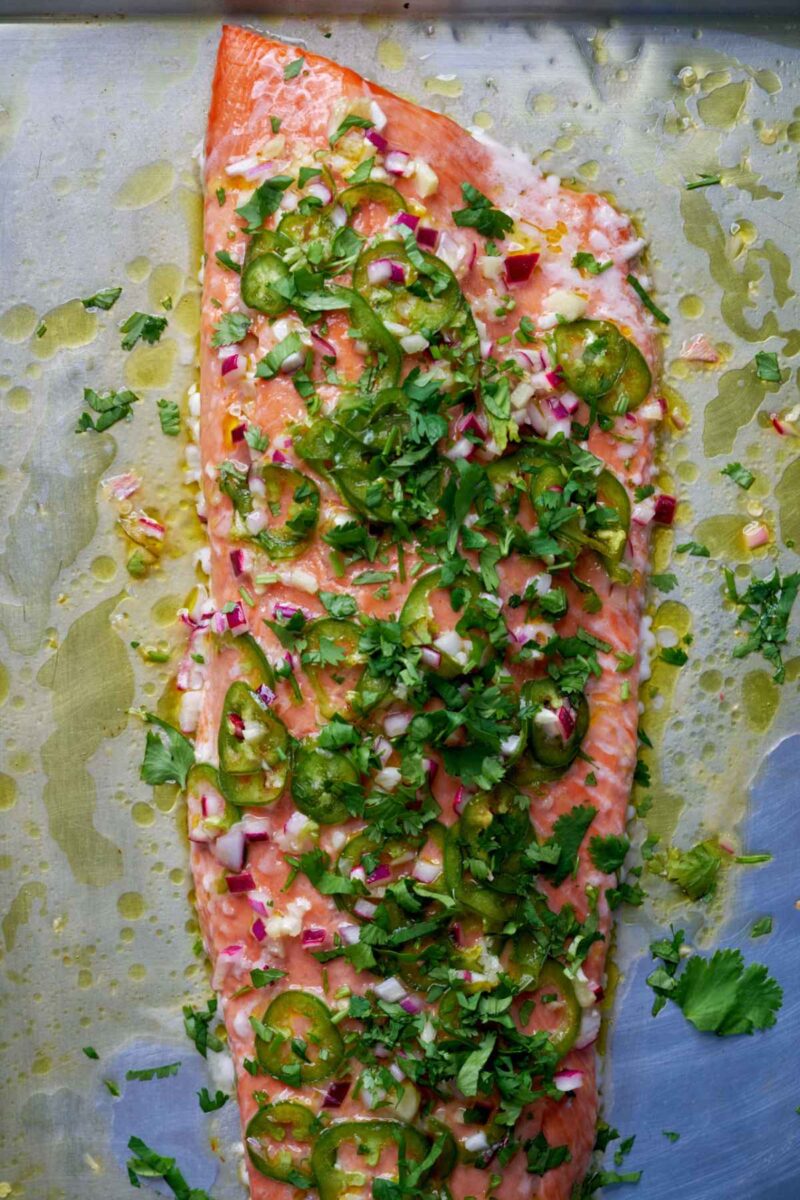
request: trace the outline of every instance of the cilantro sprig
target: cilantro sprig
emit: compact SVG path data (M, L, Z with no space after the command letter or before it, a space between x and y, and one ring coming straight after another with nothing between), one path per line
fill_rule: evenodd
M777 567L768 578L753 580L740 595L733 572L727 567L725 573L727 597L741 609L736 623L748 630L745 640L733 649L733 658L743 658L757 651L774 667L773 680L781 685L785 680L785 671L780 648L787 643L789 622L800 585L800 571L782 577Z
M130 351L140 340L152 345L159 341L168 323L167 318L136 311L120 326L120 332L124 334L121 344L123 350Z
M461 227L471 227L486 238L501 240L513 229L514 222L512 218L494 206L490 199L469 183L463 182L461 188L465 207L452 213L455 224Z

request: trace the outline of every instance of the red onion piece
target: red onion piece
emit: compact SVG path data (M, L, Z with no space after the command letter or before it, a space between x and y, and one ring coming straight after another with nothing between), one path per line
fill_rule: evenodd
M402 150L391 150L386 155L384 163L385 170L390 174L401 176L404 174L410 159L410 155L406 152Z
M299 612L302 611L300 606L286 602L277 602L273 607L273 619L288 621Z
M666 494L662 494L656 497L655 506L654 519L656 523L668 526L672 525L675 515L677 505L677 501L676 497Z
M238 873L229 875L225 878L229 893L236 894L248 892L255 887L255 881L250 871L243 871Z
M239 633L245 631L248 627L248 622L242 602L236 601L233 606L225 615L228 628L234 633Z
M408 1014L415 1015L423 1011L424 1005L422 1001L417 997L411 996L407 996L399 1002L401 1006Z
M435 759L428 757L423 757L422 763L429 781L433 781L438 771L439 765Z
M351 1084L349 1080L336 1080L329 1085L325 1094L322 1104L322 1108L329 1108L334 1109L339 1108L348 1094Z
M771 422L777 433L782 436L787 436L788 430L777 413L771 413L770 418Z
M244 423L241 423L234 427L231 432L231 439L232 443L242 443L245 439L245 434L248 426Z
M390 712L385 718L383 722L383 727L387 737L392 738L402 736L407 730L411 722L413 714L406 712Z
M559 722L561 726L563 736L565 740L569 738L574 730L575 726L575 712L567 705L562 705L558 710L557 714Z
M237 578L246 572L247 566L246 552L242 549L235 549L230 552L230 559L233 572Z
M535 252L513 254L506 256L504 264L506 284L513 284L525 282L529 279L541 255Z
M272 458L272 462L281 465L286 464L289 460L287 456L280 450L277 449L273 451Z
M374 128L366 129L364 136L380 153L385 153L388 147L388 141Z
M366 878L367 885L371 885L382 882L391 878L391 870L386 864L379 864Z
M269 907L265 901L258 894L254 895L252 893L247 896L248 902L252 910L260 916L267 916L269 913Z
M472 792L459 784L453 800L453 808L456 814L460 816L463 809L467 802L472 797Z
M579 1070L564 1069L557 1072L553 1077L553 1082L557 1089L563 1092L572 1091L576 1090L582 1086L584 1081L584 1076L583 1072Z
M420 218L408 212L402 211L395 216L393 223L395 225L402 225L413 231L417 230Z
M373 990L376 996L385 1001L395 1003L400 1001L406 997L407 991L401 982L395 977L389 976L373 986Z
M325 928L311 927L303 930L301 938L301 943L303 947L312 946L318 946L326 940L327 934Z
M552 388L557 389L563 386L564 382L563 372L559 366L554 369L545 371L545 377L548 383Z
M445 452L445 456L452 461L459 459L469 459L474 456L476 449L475 445L472 441L465 437L459 437Z
M421 859L416 862L412 871L412 877L423 884L432 884L441 875L442 869L440 864L423 859Z
M212 851L219 862L233 872L241 871L244 863L245 841L243 829L235 827L216 839L212 846Z
M424 249L429 250L435 250L439 237L439 231L433 227L421 226L417 230L416 238L419 246Z
M245 724L243 719L238 713L232 712L228 712L228 720L232 731L237 740L241 741L244 740L244 732Z
M364 920L370 921L374 919L375 914L377 910L377 906L373 903L363 898L359 898L354 905L354 912Z
M306 189L308 194L320 200L324 206L329 204L332 198L332 194L330 189L324 182L316 181L309 185Z
M401 263L389 258L380 258L369 261L367 268L367 274L369 283L377 285L388 282L405 283L405 268Z
M587 1047L596 1041L600 1029L601 1021L601 1013L596 1009L588 1009L583 1012L579 1032L574 1044L575 1048L579 1050Z
M324 357L328 357L334 360L337 358L337 352L335 346L328 340L324 338L312 328L311 333L312 343L320 350Z
M252 923L251 928L251 932L255 939L260 942L265 940L267 936L266 926L260 916L257 916Z
M554 417L558 420L564 420L569 418L570 414L559 399L548 398L548 403Z
M455 430L459 435L464 434L472 434L481 440L485 440L488 430L485 422L481 416L474 411L464 414L455 422Z
M224 377L234 373L237 377L244 373L245 366L243 357L237 352L227 356L221 360L221 375Z
M276 693L265 684L261 684L254 693L264 707L268 707L276 700Z
M201 798L201 810L204 818L214 817L218 817L222 816L225 810L225 801L221 796L212 793L211 795L203 794Z
M422 662L428 667L436 671L441 665L442 656L440 651L434 647L430 646L424 646L421 650L420 657Z

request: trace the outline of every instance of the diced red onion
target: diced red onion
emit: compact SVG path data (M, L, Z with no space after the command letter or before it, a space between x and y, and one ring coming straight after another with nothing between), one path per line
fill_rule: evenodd
M567 705L561 705L558 710L557 714L559 722L561 726L563 736L565 740L569 738L574 730L575 726L575 712Z
M468 800L471 799L473 793L468 789L464 788L463 785L459 784L453 800L453 808L456 814L460 816L463 809Z
M782 421L777 413L770 413L770 419L772 424L778 434L785 437L789 431Z
M677 505L677 501L676 497L666 494L662 494L656 497L654 517L655 522L667 526L672 525L675 515Z
M373 751L384 766L393 753L393 748L388 740L382 736L377 736L373 743Z
M246 373L246 362L245 357L236 352L227 356L221 360L221 373L222 377L240 378Z
M244 864L245 842L243 830L238 827L234 827L226 833L217 838L213 844L212 851L219 862L233 872L240 872Z
M166 532L165 526L146 514L143 513L138 516L137 521L138 525L152 538L159 540L163 540Z
M413 231L417 230L420 218L417 216L408 212L402 211L397 214L393 220L393 225L402 225Z
M465 437L459 437L445 452L445 456L452 461L459 459L470 459L475 453L476 448L473 442L469 439Z
M233 444L244 442L247 426L245 423L241 423L234 427L231 432L231 440Z
M347 945L352 945L358 942L360 937L360 931L358 926L353 924L346 924L339 927L338 932L343 943Z
M273 451L272 458L272 462L281 465L286 464L289 460L287 456L280 450L277 449Z
M430 757L424 757L421 761L427 777L430 782L435 778L438 771L439 765L437 761Z
M335 360L337 357L337 352L335 346L328 340L324 338L312 328L311 333L311 338L312 342L316 347L325 357L329 357Z
M570 417L578 410L580 402L579 398L573 392L565 391L559 395L559 400L561 405Z
M374 128L366 129L364 136L380 153L385 153L388 147L388 141Z
M245 723L242 717L238 713L230 711L227 715L229 724L232 732L236 739L240 741L244 740L244 735Z
M473 410L473 411L463 414L455 423L455 431L459 434L472 434L483 440L486 438L488 430L485 422L479 414Z
M643 526L649 525L654 518L656 502L655 498L651 496L633 506L631 514L632 521L636 524Z
M376 996L385 1001L395 1003L403 999L407 994L406 990L402 983L395 977L389 976L381 981L372 988Z
M584 1049L596 1041L599 1031L601 1023L601 1013L596 1009L587 1009L582 1014L580 1027L578 1035L574 1044L576 1049Z
M189 842L195 844L208 846L214 839L213 831L201 824L196 826L189 832L188 837Z
M423 646L420 655L421 661L428 667L436 671L441 665L442 656L440 651L434 647L430 646Z
M569 418L570 414L568 410L564 406L559 399L548 398L548 403L554 417L558 420L565 420Z
M226 882L229 892L234 894L250 892L255 886L255 881L250 871L244 871L226 876Z
M248 556L245 550L237 548L230 552L230 560L234 576L238 577L247 572L249 568Z
M243 632L248 628L248 624L246 614L242 602L236 601L233 606L225 615L229 630L235 634Z
M269 841L269 826L265 819L256 816L252 814L246 814L240 823L244 833L246 843L253 843Z
M441 864L429 861L430 860L421 859L416 862L412 871L412 877L418 881L425 884L431 884L441 875L442 869Z
M410 160L410 155L406 152L402 150L391 150L386 155L384 162L385 170L390 174L401 176L405 173L407 167Z
M253 921L251 927L251 932L255 939L260 942L265 940L267 936L267 931L264 922L260 916L257 916Z
M505 279L507 284L513 284L525 282L529 279L541 255L535 252L528 252L507 255L504 262Z
M409 1014L415 1015L423 1011L424 1003L417 997L408 995L399 1001L401 1007Z
M244 948L242 944L231 944L221 950L220 954L228 958L233 958L240 957Z
M427 250L435 250L439 237L439 230L432 227L425 226L421 226L417 229L416 238L417 242L420 247Z
M335 205L330 214L330 218L332 225L336 228L340 228L347 224L348 217L346 211L342 205Z
M341 1106L349 1091L351 1084L349 1080L337 1080L330 1083L325 1094L322 1104L322 1108L335 1109Z
M555 1087L562 1092L574 1091L581 1087L584 1081L584 1075L581 1070L573 1069L564 1069L555 1073L553 1080Z
M137 491L141 483L141 479L135 472L129 471L116 476L110 477L103 481L105 486L110 494L117 500L127 499Z
M379 864L366 878L367 885L371 885L383 882L390 879L392 872L388 865L383 864Z
M276 693L269 687L265 684L261 684L254 693L260 702L264 707L270 707L276 698Z
M367 268L367 275L370 283L376 285L388 282L405 283L405 270L402 264L390 258L379 258L369 261Z
M387 737L392 738L402 736L408 728L411 722L413 714L406 712L390 712L385 718L383 722L383 727Z
M225 802L223 798L217 794L213 794L208 795L204 793L201 798L201 810L204 818L215 817L219 817L223 815L225 810Z
M378 907L373 903L363 898L358 898L354 905L354 912L363 919L369 921L373 920Z
M332 194L329 187L325 184L319 181L315 181L306 188L308 194L320 200L324 206L329 204L332 198Z
M328 935L324 928L312 927L303 930L301 938L301 943L303 947L312 946L317 946L323 943Z
M754 521L747 524L742 531L745 544L748 549L754 549L759 547L768 543L769 539L769 528L762 522Z
M269 906L263 898L258 894L249 893L247 899L252 910L261 916L267 916L269 912Z
M287 602L277 602L273 607L273 618L280 620L287 621L294 617L298 612L302 611L300 606Z
M489 1149L489 1143L485 1131L481 1130L469 1136L464 1140L464 1148L470 1153L480 1153Z

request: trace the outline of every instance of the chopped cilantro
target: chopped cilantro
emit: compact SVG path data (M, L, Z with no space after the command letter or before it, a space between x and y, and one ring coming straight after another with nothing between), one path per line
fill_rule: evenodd
M525 1142L524 1146L527 1159L527 1172L540 1176L561 1165L571 1161L571 1154L567 1145L560 1145L552 1146L547 1140L544 1133L540 1132L536 1137Z
M700 557L710 557L710 551L706 546L693 540L679 545L675 548L677 553L687 553L691 556Z
M176 1075L181 1067L181 1061L155 1067L138 1069L131 1069L126 1072L125 1080L132 1081L150 1081L154 1079L161 1079Z
M291 355L305 350L298 333L290 333L273 347L261 360L256 369L256 375L260 378L270 379L277 375L284 361Z
M215 257L220 264L237 273L241 273L242 266L237 260L236 261L226 249L215 253Z
M653 587L662 592L668 592L674 589L678 583L677 577L672 573L664 573L662 574L654 574L650 576L650 581Z
M127 1145L133 1156L126 1164L130 1183L137 1188L141 1187L140 1178L162 1178L178 1200L213 1200L204 1189L190 1188L183 1175L177 1167L174 1159L162 1156L148 1146L140 1137L132 1136Z
M750 933L750 937L755 938L767 935L771 933L773 929L773 918L770 916L765 916L755 921L751 927Z
M639 297L645 308L660 322L666 324L670 324L670 319L655 303L643 287L637 278L632 274L628 274L625 279Z
M468 183L461 183L461 189L465 207L452 213L455 223L460 227L472 227L484 237L501 240L512 230L514 223L511 217L494 207L490 199Z
M736 624L749 628L744 642L734 648L733 657L742 658L758 650L775 669L773 680L779 684L785 681L785 671L780 649L788 641L788 625L794 603L800 588L800 572L795 572L782 578L777 568L768 578L753 580L742 594L738 593L733 572L725 568L727 595L741 610Z
M253 232L258 230L262 225L265 218L275 213L280 205L282 194L292 184L292 176L278 175L267 179L255 190L248 201L243 205L236 209L236 213L246 222L246 232Z
M355 128L368 129L373 127L374 123L370 120L354 114L346 116L329 139L329 144L331 148L350 130Z
M102 432L123 419L128 420L132 418L132 405L140 399L135 393L127 389L117 392L113 391L102 395L90 388L84 388L84 402L95 412L99 414L95 420L88 411L81 414L76 426L76 432L83 432L87 431Z
M773 352L760 351L755 355L756 373L758 378L764 381L781 383L781 373L777 353Z
M740 487L745 490L749 490L753 483L755 477L751 471L738 462L733 462L721 469L721 474L730 478Z
M554 824L552 836L548 842L558 847L558 855L551 878L553 883L557 885L563 882L577 866L577 855L586 833L598 810L591 806L573 806L570 812L560 815Z
M107 1078L103 1080L103 1084L111 1095L115 1098L119 1098L121 1094L119 1087L115 1081Z
M110 288L102 289L92 296L80 300L85 309L100 309L104 311L110 310L118 299L122 292L122 287L112 287Z
M368 181L375 163L375 157L371 156L360 163L354 172L349 176L347 181L350 186Z
M149 344L157 343L160 339L164 330L167 326L167 317L155 316L136 311L119 327L124 336L121 343L122 349L129 351L141 340Z
M286 80L291 80L299 75L305 63L305 56L300 56L285 66L282 77Z
M177 402L161 398L157 402L158 414L162 433L168 436L177 436L180 432L181 423L180 420L180 409Z
M197 1093L200 1107L204 1113L209 1113L221 1109L230 1099L229 1095L218 1089L213 1097L205 1086Z
M86 1056L88 1058L92 1060L98 1061L100 1056L93 1046L85 1046L87 1047L82 1047L82 1051Z
M701 174L697 180L692 181L685 183L685 190L692 190L721 184L721 177L719 174L713 175L705 174Z
M589 846L589 851L592 861L597 868L607 874L614 874L622 865L630 846L630 841L625 835L612 835L602 837L596 836L591 839Z
M328 613L334 618L344 618L356 615L358 607L353 596L325 591L320 591L319 596L322 603Z
M261 988L269 985L285 977L287 973L277 968L254 968L251 972L251 981L254 987Z
M656 854L651 857L649 869L676 884L691 900L697 900L712 894L716 889L719 872L723 862L723 853L716 839L708 839L685 851L675 847L670 847L665 854Z
M220 207L224 206L226 199L226 190L223 186L217 187L215 194L218 204Z
M680 1133L673 1131L662 1130L662 1134L666 1139L672 1143L677 1142L680 1138Z
M598 275L612 267L613 263L610 259L603 263L599 262L590 252L580 251L573 256L572 265L577 268L585 271L592 275Z
M271 129L273 134L277 134L280 130L282 123L282 119L274 115L273 114L270 118Z
M211 1032L211 1023L217 1020L217 1011L218 1003L216 998L212 997L207 1003L206 1010L194 1009L190 1006L183 1006L184 1028L187 1035L194 1044L199 1053L205 1058L209 1049L218 1053L225 1047L221 1039Z
M678 666L684 665L688 660L688 656L685 650L679 647L663 647L659 655L659 660L671 665Z
M215 329L211 342L212 346L217 347L232 345L241 342L247 334L251 325L251 320L246 314L239 312L231 312L223 315Z
M195 761L194 746L179 731L156 715L148 712L146 716L147 722L158 726L158 731L148 731L143 762L140 771L140 778L151 786L171 782L177 783L181 788L185 787L188 773Z

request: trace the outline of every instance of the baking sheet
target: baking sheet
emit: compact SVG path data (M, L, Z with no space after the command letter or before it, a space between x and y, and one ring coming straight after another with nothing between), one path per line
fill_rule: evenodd
M219 20L114 20L0 24L0 528L0 696L4 759L0 779L0 938L3 999L0 1195L42 1200L119 1200L132 1194L122 1165L131 1132L177 1159L190 1182L223 1200L241 1196L233 1105L208 1118L195 1104L205 1065L182 1035L181 1005L210 995L195 941L180 805L170 788L148 790L137 778L144 733L132 706L153 706L167 686L180 634L173 617L194 579L192 555L199 543L190 494L179 487L181 448L159 431L156 398L181 399L194 376L200 215L195 149L202 135ZM608 1118L638 1140L627 1165L646 1167L638 1200L691 1196L693 1200L782 1200L800 1193L794 1061L800 963L796 882L799 658L789 649L788 682L779 690L760 659L731 660L733 613L723 605L718 555L759 573L796 566L800 535L800 445L774 433L767 414L796 404L800 326L797 284L800 57L788 33L501 21L260 18L257 27L334 57L411 98L522 147L548 170L613 195L645 223L660 300L672 317L665 353L665 392L681 424L664 447L660 485L681 495L677 536L662 529L655 542L656 570L676 572L679 588L652 598L662 643L693 631L689 663L679 671L660 663L645 690L645 726L656 744L648 828L685 846L708 831L777 855L768 867L730 871L713 906L686 911L651 880L652 903L621 915L616 993L604 1074ZM674 919L701 945L731 944L770 966L788 995L778 1028L762 1036L722 1042L695 1034L676 1010L651 1019L646 942ZM125 572L127 550L98 481L132 467L144 476L142 500L169 524L164 566L140 583ZM100 437L74 434L84 385L103 389L128 384L141 396L133 422ZM153 312L170 295L170 327L158 347L121 354L116 324L136 308ZM716 368L692 367L677 358L684 339L703 332L719 347L723 361ZM776 349L789 375L780 387L756 380L751 363L759 348ZM115 283L126 290L112 314L88 315L76 299ZM749 555L739 539L743 523L762 514L774 533L771 546ZM148 1083L124 1082L126 1069L181 1060L177 1076ZM718 472L732 458L748 462L757 481L745 494ZM671 557L673 541L707 541L715 558ZM684 180L723 168L724 186L686 192ZM753 918L773 914L776 932L755 942L747 936ZM172 665L144 661L146 649L172 650Z

